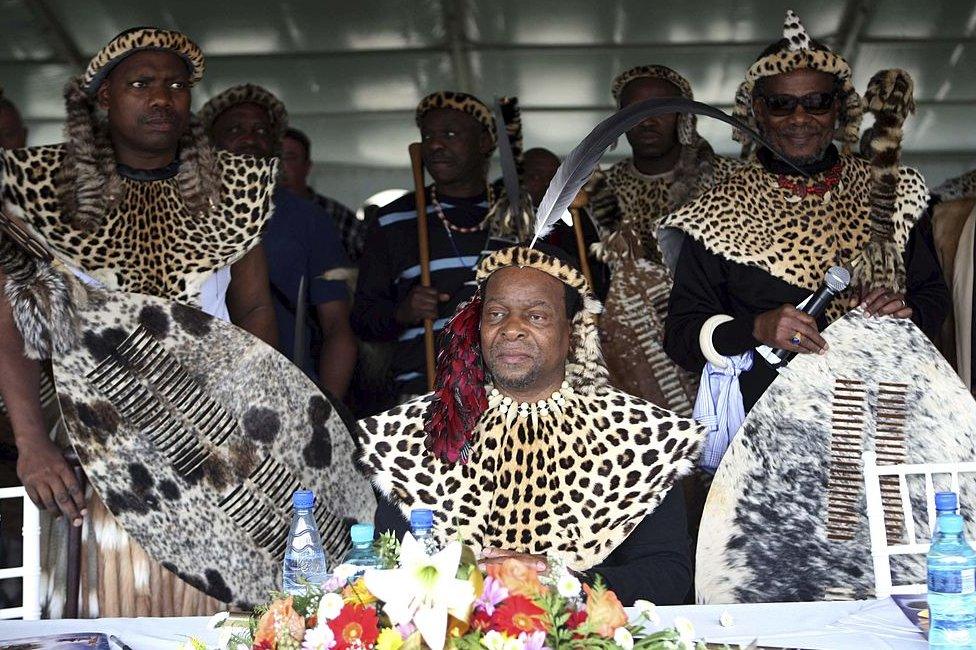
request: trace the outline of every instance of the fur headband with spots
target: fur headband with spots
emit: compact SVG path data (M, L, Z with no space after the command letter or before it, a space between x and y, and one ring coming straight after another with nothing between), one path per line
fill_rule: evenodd
M680 96L690 100L694 100L693 92L689 81L673 69L662 65L641 65L626 70L615 77L611 85L611 92L617 108L621 108L620 101L624 88L632 81L643 78L664 80L674 85L680 91ZM679 142L684 145L692 145L697 143L697 116L690 113L680 114L678 126L678 134Z
M423 118L429 111L439 109L451 109L465 113L477 120L490 136L493 147L497 145L494 117L491 108L476 97L466 93L454 91L439 91L425 96L418 105L415 112L415 122L419 129Z
M764 51L747 72L745 81L740 85L736 93L733 115L756 129L757 124L753 109L756 82L760 79L801 69L809 69L829 73L837 78L839 86L839 98L842 103L839 115L839 127L835 139L841 142L844 153L849 153L858 142L863 109L861 99L853 85L851 68L845 59L823 44L811 38L793 10L788 10L785 17L783 37ZM751 135L737 129L732 136L743 145L743 156L750 155L754 145Z
M249 83L231 87L212 98L200 109L198 115L207 132L211 135L215 123L220 115L231 107L247 103L255 104L265 109L268 113L271 125L274 155L280 156L283 139L288 127L288 115L284 104L271 92L260 86Z
M204 56L200 48L191 39L181 32L151 27L137 27L122 32L113 39L91 59L81 80L80 87L87 94L94 95L101 83L116 65L135 52L150 50L173 52L182 58L190 71L190 86L198 83L203 77L205 66Z
M484 287L493 273L506 267L532 268L543 271L579 292L582 299L582 307L573 319L569 354L566 365L566 380L576 392L587 395L607 386L608 374L600 349L597 320L602 308L581 272L565 261L534 248L515 246L495 252L480 263L476 273L478 289L474 297L460 307L443 332L437 363L434 392L425 419L428 433L425 444L429 451L445 462L464 461L475 430L488 405L486 384L490 381L484 365L480 342L480 324Z

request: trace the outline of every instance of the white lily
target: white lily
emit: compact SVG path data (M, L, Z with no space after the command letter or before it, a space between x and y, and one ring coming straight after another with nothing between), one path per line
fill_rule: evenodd
M412 622L420 632L423 639L430 648L439 649L444 647L448 614L464 620L475 598L473 587L470 582L456 578L462 550L461 544L456 541L450 543L442 550L431 556L427 556L421 543L417 542L410 533L405 533L400 552L400 565L397 569L372 571L364 575L366 587L374 596L385 604L384 610L389 616L394 626Z

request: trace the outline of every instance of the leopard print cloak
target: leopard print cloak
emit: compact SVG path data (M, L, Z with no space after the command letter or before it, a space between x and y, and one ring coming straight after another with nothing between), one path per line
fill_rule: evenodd
M441 542L458 538L478 549L494 545L528 553L560 555L575 570L586 570L602 562L659 503L678 478L691 471L702 433L693 421L677 416L646 401L603 387L586 396L565 384L554 399L527 407L507 401L496 391L490 391L489 406L478 424L467 463L444 463L425 451L424 418L431 396L423 396L394 409L360 422L362 433L360 461L377 489L407 516L414 507L434 509L436 535Z
M206 215L191 214L185 207L175 178L151 181L123 179L124 195L115 209L95 229L81 231L65 219L55 191L59 169L64 158L64 144L5 151L0 155L4 212L20 220L34 236L46 243L63 262L86 273L108 289L140 293L197 304L201 285L214 270L233 264L258 242L264 225L273 213L272 193L277 170L277 161L217 152L222 184L221 201Z
M761 269L773 276L813 292L820 286L827 270L833 265L850 266L870 240L871 164L859 157L841 154L841 182L824 198L809 193L801 199L779 185L777 176L756 163L740 169L724 183L716 186L663 219L658 235L663 256L671 269L675 268L683 235L694 238L711 252L727 260ZM928 205L928 192L923 177L914 169L902 166L897 171L897 190L892 217L894 228L893 238L899 250L905 249L910 231ZM846 300L835 300L827 312L829 320L837 319L845 309ZM813 176L808 182L818 182L823 174Z
M176 300L193 305L199 304L201 286L214 271L232 264L257 245L265 224L273 213L272 195L278 162L218 152L222 184L221 200L206 215L192 214L185 207L176 178L146 181L122 180L124 196L96 228L78 228L64 216L55 191L60 166L64 158L64 145L52 145L0 152L3 212L18 223L27 236L42 243L42 254L13 245L0 227L0 266L8 277L7 294L16 313L28 356L47 359L53 352L69 350L75 342L73 332L77 327L72 305L71 286L76 283L68 269L80 270L109 290L120 290Z

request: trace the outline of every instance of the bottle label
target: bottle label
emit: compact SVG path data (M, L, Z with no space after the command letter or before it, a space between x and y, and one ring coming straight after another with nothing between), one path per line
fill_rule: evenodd
M950 594L971 594L976 593L976 568L957 570L930 570L928 574L928 590L935 593Z

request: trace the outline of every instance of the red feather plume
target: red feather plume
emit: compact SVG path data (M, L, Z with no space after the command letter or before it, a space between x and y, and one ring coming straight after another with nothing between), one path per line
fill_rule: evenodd
M480 296L476 295L456 313L443 331L440 352L437 359L434 395L426 415L426 448L442 460L452 463L466 460L466 454L461 454L473 436L473 432L488 405L484 382L485 376L480 343L480 324L482 305Z

